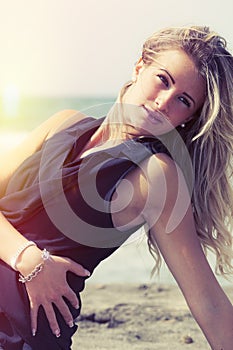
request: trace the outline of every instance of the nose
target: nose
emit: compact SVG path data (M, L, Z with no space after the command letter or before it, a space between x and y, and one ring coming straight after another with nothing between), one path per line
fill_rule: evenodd
M163 112L168 112L169 103L170 99L170 97L168 93L163 92L163 93L158 94L154 101L157 109L158 109Z

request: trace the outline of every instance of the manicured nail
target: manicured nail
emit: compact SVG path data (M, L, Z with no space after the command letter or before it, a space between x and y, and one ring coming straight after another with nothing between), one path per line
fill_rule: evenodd
M34 329L32 329L32 335L35 336L36 334L36 330Z
M74 325L74 322L72 321L71 320L68 324L71 329Z
M88 277L89 276L92 274L87 270L85 268L85 273Z
M60 330L59 329L54 332L57 338L60 337L61 333L60 335Z

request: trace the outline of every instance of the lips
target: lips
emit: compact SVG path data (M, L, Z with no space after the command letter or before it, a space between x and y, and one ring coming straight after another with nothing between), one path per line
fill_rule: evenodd
M153 111L149 109L145 106L143 104L143 109L147 112L147 116L150 121L154 124L160 124L164 122L165 121L165 117L162 116L161 113L159 113L155 111Z

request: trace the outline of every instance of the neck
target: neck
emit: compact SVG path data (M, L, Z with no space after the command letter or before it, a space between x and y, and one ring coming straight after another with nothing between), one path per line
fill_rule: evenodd
M93 135L91 136L90 140L86 146L85 151L89 150L93 148L107 148L119 144L128 139L132 139L139 134L135 132L134 126L124 123L122 104L117 100L116 102L109 111L106 117L103 122Z

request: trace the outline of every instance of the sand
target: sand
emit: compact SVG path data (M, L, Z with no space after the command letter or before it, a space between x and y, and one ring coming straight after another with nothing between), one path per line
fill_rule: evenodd
M165 285L159 285L155 283L144 285L134 284L88 285L82 295L83 304L81 316L79 318L79 329L73 340L73 350L103 350L107 349L116 350L149 350L153 349L164 350L204 350L210 348L200 329L194 320L186 304L183 296L177 286ZM233 288L228 286L224 288L230 299L233 300Z

